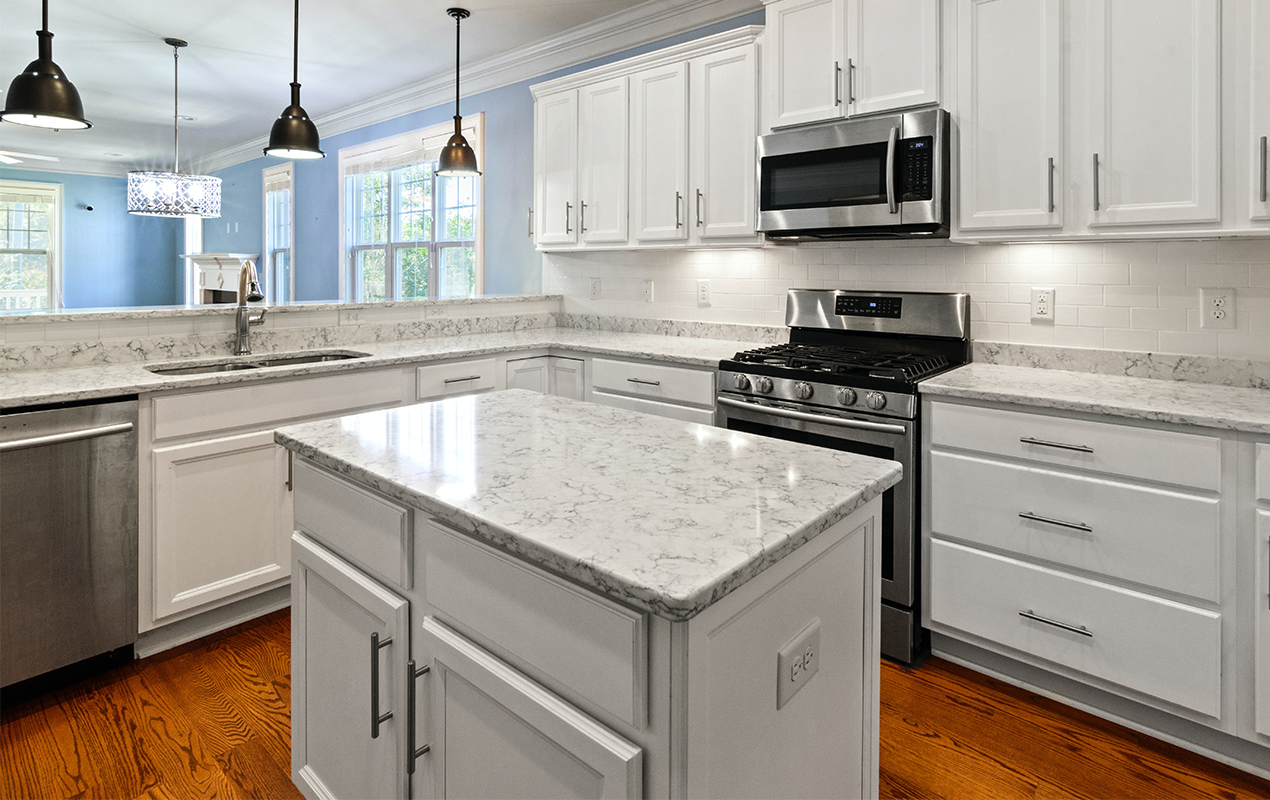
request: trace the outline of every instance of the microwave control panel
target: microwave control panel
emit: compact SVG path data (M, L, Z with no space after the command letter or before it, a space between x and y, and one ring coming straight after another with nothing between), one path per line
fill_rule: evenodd
M930 136L900 140L898 146L900 157L900 179L903 187L900 200L905 201L920 201L933 199L932 188L932 179L934 164L934 138Z

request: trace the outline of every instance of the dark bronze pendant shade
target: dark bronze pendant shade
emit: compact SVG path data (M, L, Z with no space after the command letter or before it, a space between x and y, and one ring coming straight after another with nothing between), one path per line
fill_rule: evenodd
M274 123L271 130L268 146L263 150L266 155L295 159L317 159L325 156L319 145L319 135L315 125L300 104L300 86L298 79L299 0L295 1L294 21L293 80L291 84L291 103Z
M459 66L460 25L462 20L470 16L470 12L462 8L449 8L446 13L456 20L456 112L454 117L455 131L440 153L437 175L446 177L455 176L481 176L477 163L476 155L461 132L462 117L459 112L460 93Z
M43 0L42 30L38 31L38 57L27 66L25 70L14 78L9 87L4 110L0 115L3 121L35 127L72 130L89 128L92 124L84 118L82 103L78 91L52 59L52 34L48 29L48 0Z

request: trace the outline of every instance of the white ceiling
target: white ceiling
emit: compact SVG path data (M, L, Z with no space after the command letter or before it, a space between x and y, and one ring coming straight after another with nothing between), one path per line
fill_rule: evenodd
M27 161L15 167L120 174L129 169L172 168L173 60L165 36L188 40L180 55L180 114L195 117L180 124L182 171L205 168L200 162L223 162L225 150L262 138L290 99L293 1L287 0L50 0L49 28L54 34L53 57L80 92L91 130L53 132L0 123L0 150L58 156L59 164ZM453 81L454 21L444 13L455 0L301 0L299 78L303 108L319 123L359 103L428 82L436 95L442 81ZM464 85L468 68L575 29L601 30L608 18L630 27L632 18L644 13L660 19L659 36L677 7L723 6L714 15L734 13L735 0L459 0L473 15L463 23ZM0 0L0 90L36 57L41 0ZM701 25L700 13L683 15L685 26Z

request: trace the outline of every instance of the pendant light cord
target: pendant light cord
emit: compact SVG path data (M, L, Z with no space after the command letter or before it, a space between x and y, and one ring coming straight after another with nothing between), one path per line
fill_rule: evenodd
M42 13L42 28L41 33L48 33L48 0L43 0Z
M460 56L461 36L460 32L462 15L455 15L456 23L456 104L455 113L457 119L461 115L459 107L460 105Z
M294 23L293 65L293 84L298 84L298 51L299 29L299 0L295 0Z
M179 57L179 48L173 45L174 65L174 173L179 174Z

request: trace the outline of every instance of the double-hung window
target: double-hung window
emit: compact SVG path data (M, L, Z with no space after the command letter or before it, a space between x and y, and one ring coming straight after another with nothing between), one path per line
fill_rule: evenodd
M440 151L454 130L448 124L340 151L340 165L344 186L344 297L357 302L471 297L483 292L481 177L440 177L435 172ZM464 119L464 134L477 153L478 163L482 163L482 117L478 114Z
M59 233L62 191L61 185L15 181L0 181L0 310L21 309L56 309L61 307Z
M263 265L262 269L267 303L274 304L290 303L294 298L293 249L292 233L293 227L293 163L286 163L263 171L265 220Z

